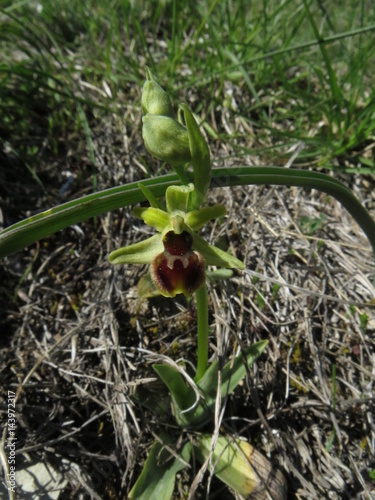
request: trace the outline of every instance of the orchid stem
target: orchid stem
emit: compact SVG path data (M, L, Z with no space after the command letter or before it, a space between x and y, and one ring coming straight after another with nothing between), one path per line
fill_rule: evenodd
M197 313L198 332L197 353L198 357L196 374L195 378L195 382L199 381L207 370L208 362L208 335L209 331L208 322L208 293L206 284L205 284L196 291Z

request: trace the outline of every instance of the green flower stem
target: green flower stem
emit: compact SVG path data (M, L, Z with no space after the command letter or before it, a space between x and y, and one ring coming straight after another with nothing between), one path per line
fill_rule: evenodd
M0 258L4 257L21 249L64 228L98 215L146 200L145 196L136 182L89 195L63 204L17 223L3 230L0 234ZM351 191L338 181L327 175L309 171L286 169L275 167L240 167L231 169L223 168L212 170L211 188L244 185L276 185L301 186L319 190L333 196L345 207L365 233L373 249L375 257L375 222ZM175 173L160 177L141 181L156 197L164 196L167 186L182 184ZM193 181L193 174L188 172L190 182Z
M198 331L197 354L198 354L197 369L195 377L195 382L198 382L202 377L206 371L208 366L208 332L209 329L208 324L208 293L206 283L202 287L197 290L196 295L197 309Z

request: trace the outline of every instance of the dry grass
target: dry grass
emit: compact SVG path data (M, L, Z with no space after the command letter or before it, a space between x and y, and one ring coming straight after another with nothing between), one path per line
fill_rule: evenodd
M226 407L215 427L246 438L282 470L288 480L290 498L373 499L375 483L367 475L375 466L374 380L375 370L373 261L370 247L361 231L337 202L323 194L295 188L249 187L211 191L210 202L223 202L228 210L228 219L205 229L204 236L212 241L225 241L236 256L245 260L248 269L227 281L210 285L211 357L230 357L234 350L261 339L270 339L269 347L249 373L244 384L221 406ZM150 366L164 356L176 359L194 360L196 346L194 301L160 299L139 301L135 286L145 269L132 266L112 268L107 261L110 250L142 238L150 231L123 209L58 233L52 238L4 260L1 267L2 335L0 361L2 376L2 409L7 390L17 391L17 467L42 461L61 471L67 482L59 498L126 498L155 437L164 427L173 428L173 419L161 420L152 409L140 405L132 398L137 386L162 391ZM133 122L133 128L114 122L99 123L93 134L99 189L144 177L143 157L150 161L141 144L138 111L129 106L123 123ZM44 206L48 201L25 182L20 185L21 165L14 164L14 183L2 178L6 196L5 213L17 212L17 200L27 199L30 206ZM78 173L89 171L89 154L83 149L79 158L67 152L63 169L72 172L75 180L70 197L76 197L91 187ZM58 190L64 181L61 166L46 159L39 169L45 174L45 184L56 205L60 201ZM354 192L374 215L374 179L352 178ZM214 126L232 133L245 124L234 121L222 110L216 114ZM193 467L179 477L175 498L185 497L197 471ZM325 220L310 236L303 233L299 223L302 217L317 220L324 214ZM230 147L210 140L214 158L230 157L233 152ZM208 483L215 498L230 498L214 480ZM197 489L197 498L206 497L208 476ZM229 168L240 160L224 160Z

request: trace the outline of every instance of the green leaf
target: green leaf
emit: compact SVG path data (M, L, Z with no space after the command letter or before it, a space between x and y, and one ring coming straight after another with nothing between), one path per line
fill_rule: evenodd
M168 365L153 365L153 368L170 390L174 411L174 415L179 426L183 428L190 427L198 427L206 423L212 418L216 401L218 378L218 361L214 361L208 368L197 384L201 394L199 401L197 400L198 396L193 387L188 385L185 380L176 368ZM244 352L244 354L240 353L233 361L229 361L223 368L222 375L221 396L223 398L234 390L244 377L246 373L246 368L244 364L244 356L248 366L251 366L267 346L268 341L260 341L247 348Z
M179 405L184 409L188 408L194 401L195 397L195 393L191 387L187 385L184 379L178 370L174 367L169 365L163 364L154 364L153 368L158 375L164 382L172 393L172 395Z
M235 357L233 363L230 361L224 366L222 376L222 381L221 394L223 398L227 392L230 395L245 376L246 370L244 359L245 359L248 367L252 365L265 349L268 344L268 340L263 340L253 344Z
M248 443L234 440L223 436L219 436L212 454L212 462L214 469L214 474L225 483L245 498L248 498L258 485L259 481L247 459L243 454L247 452L251 459L252 447ZM194 448L197 458L200 462L204 462L210 455L211 451L212 435L197 437L197 444ZM249 446L249 450L245 449Z
M109 256L109 262L112 264L147 264L151 263L154 257L164 251L161 234L157 234L149 238L128 246L120 248L112 252Z
M186 467L185 463L175 457L166 449L162 443L156 441L153 445L140 475L129 495L129 499L148 500L158 500L163 499L167 500L172 498L175 484L175 475ZM185 444L180 456L185 462L189 462L191 453L191 442ZM176 447L170 438L163 436L163 443L168 445L176 451Z
M229 269L215 269L217 270L212 270L206 271L206 276L210 282L214 283L214 282L222 280L230 279L233 275L233 271Z
M206 422L210 417L210 413L207 414L206 408L202 397L196 405L198 397L192 386L188 385L177 369L169 365L159 364L161 365L153 365L153 368L166 385L170 391L174 410L174 414L177 423L181 428L194 427ZM185 411L191 408L193 408L189 411Z
M4 257L20 250L35 242L69 226L110 211L139 202L145 201L146 197L135 182L102 191L76 199L50 209L23 220L6 228L0 232L0 258ZM375 256L375 222L369 213L349 189L340 182L325 174L303 170L285 169L277 167L237 167L216 169L212 171L211 188L220 188L224 186L265 185L301 186L322 191L336 198L352 216L365 233L371 245ZM141 183L150 190L155 197L161 197L165 195L166 188L181 182L176 174L170 174L145 180ZM192 174L187 172L189 176L193 179Z
M147 200L136 182L134 182L88 195L62 204L20 221L6 228L0 232L0 259L54 233L69 226L110 211ZM168 186L176 184L178 180L175 173L158 178L144 180L143 185L147 186L155 196L160 197L165 195L165 191Z
M231 437L219 436L212 454L211 451L212 435L197 436L194 447L194 452L199 462L204 462L211 456L210 464L212 464L214 474L222 481L244 498L252 498L252 495L257 498L271 498L278 500L287 498L287 484L283 475L260 453L256 450L248 442Z
M231 394L245 376L246 372L246 368L243 360L246 359L248 368L252 365L268 345L268 341L264 340L253 344L238 355L233 360L226 363L222 371L222 375L221 396L224 397L228 394ZM206 396L206 404L210 407L215 404L217 390L218 374L218 360L215 360L210 366L198 383L199 387Z

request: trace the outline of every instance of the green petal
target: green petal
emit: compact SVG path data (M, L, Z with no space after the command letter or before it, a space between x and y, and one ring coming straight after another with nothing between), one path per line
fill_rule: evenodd
M132 212L134 216L141 219L149 226L154 228L159 232L163 231L166 226L170 223L170 215L166 212L158 208L148 207L135 207Z
M216 205L212 206L207 206L201 209L192 211L187 214L185 218L185 222L194 230L198 230L208 223L212 219L214 219L225 216L227 212L225 206L221 205Z
M155 256L164 251L161 234L157 234L147 239L129 246L120 248L121 249L116 250L109 255L109 262L112 264L150 264Z
M207 265L213 265L222 267L227 268L238 268L242 270L245 269L245 264L241 261L235 257L224 251L219 249L219 248L209 244L202 238L195 234L194 235L194 239L192 249L200 252L203 256Z
M189 197L191 192L195 190L193 184L189 184L186 186L169 186L166 191L166 204L167 210L170 214L176 211L187 212Z

